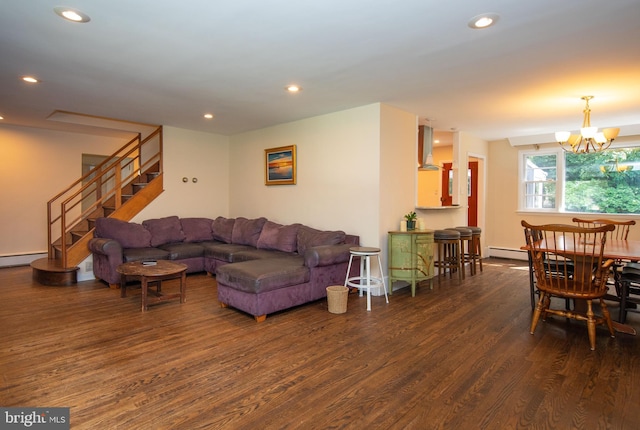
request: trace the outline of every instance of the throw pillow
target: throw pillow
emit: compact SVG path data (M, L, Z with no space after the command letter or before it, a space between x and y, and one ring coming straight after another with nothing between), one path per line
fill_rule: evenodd
M256 219L249 219L242 217L238 217L235 221L232 233L232 244L238 244L247 245L255 247L257 246L257 242L264 225L267 220L263 217Z
M301 226L298 231L297 238L297 248L298 254L303 255L307 249L315 246L326 245L332 245L344 243L346 235L344 231L321 231L305 226Z
M165 218L145 220L142 224L151 234L151 246L159 246L164 244L180 242L184 241L185 237L179 218L176 216L165 217Z
M181 218L180 221L185 237L185 242L194 242L209 241L213 239L212 226L213 220L209 218Z
M97 218L95 222L95 236L101 238L106 238L116 240L124 248L142 248L151 246L151 233L141 225L136 223L132 223L112 218Z
M257 248L262 249L277 250L285 252L295 252L297 248L297 234L300 224L295 224L284 226L267 220L263 227L257 242Z
M212 233L214 239L225 243L232 243L232 233L235 222L235 219L230 219L220 216L213 221L212 226Z

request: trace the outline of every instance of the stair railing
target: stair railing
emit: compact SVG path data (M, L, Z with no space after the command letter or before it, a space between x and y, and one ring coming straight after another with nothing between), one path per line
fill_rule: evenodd
M70 234L73 229L93 216L102 216L102 207L112 200L116 209L122 205L122 199L123 189L136 181L140 175L147 171L153 166L157 165L157 171L162 173L162 126L158 128L142 141L140 133L106 159L54 197L47 204L48 234L48 258L55 259L55 246L61 248L61 263L63 267L67 267L67 248L70 243Z

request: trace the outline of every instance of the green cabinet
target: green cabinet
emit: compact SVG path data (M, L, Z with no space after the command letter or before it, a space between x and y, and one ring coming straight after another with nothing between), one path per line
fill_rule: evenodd
M388 261L389 293L392 294L393 284L394 281L405 281L411 284L411 295L415 297L416 284L425 280L430 280L430 287L432 287L434 272L433 252L434 238L433 230L415 230L413 231L390 231L388 234Z

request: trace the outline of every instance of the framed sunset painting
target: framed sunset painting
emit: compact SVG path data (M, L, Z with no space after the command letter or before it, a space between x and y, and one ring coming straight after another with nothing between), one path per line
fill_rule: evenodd
M296 184L296 145L292 145L274 148L265 149L265 185L285 185Z

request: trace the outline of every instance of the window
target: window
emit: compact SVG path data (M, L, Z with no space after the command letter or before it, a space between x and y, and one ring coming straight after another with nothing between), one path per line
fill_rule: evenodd
M524 175L524 207L527 209L555 209L557 200L556 195L557 185L558 157L556 153L549 153L551 154L534 155L525 154L524 159L525 170Z
M545 152L541 151L522 151L520 168L522 180L520 191L520 207L524 210L611 214L640 214L640 147L614 148L600 153L576 154L565 152L560 149Z

